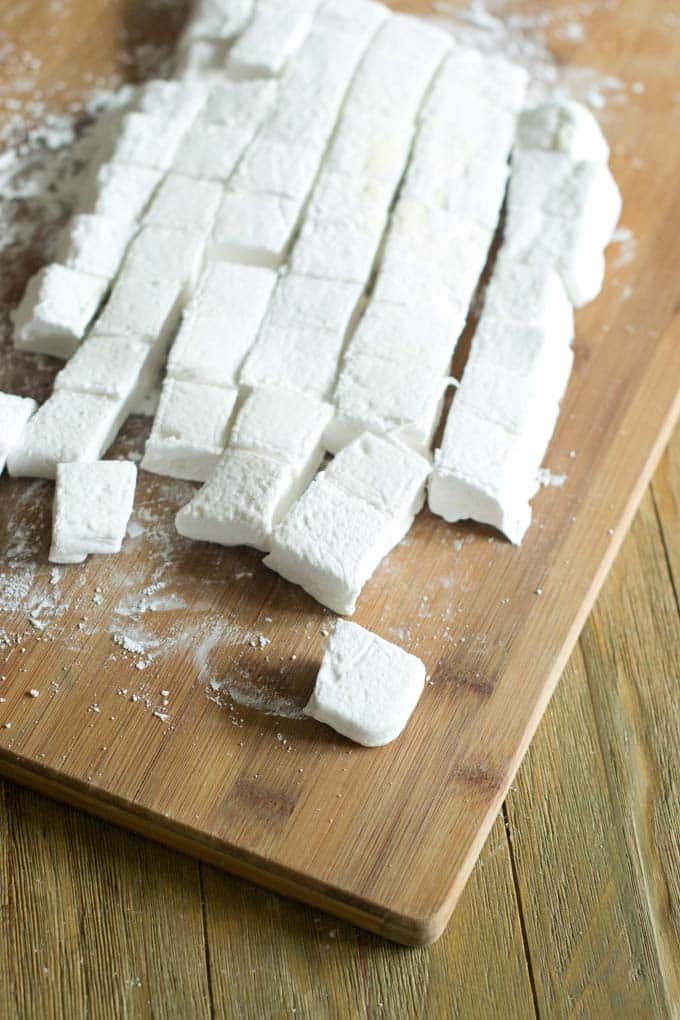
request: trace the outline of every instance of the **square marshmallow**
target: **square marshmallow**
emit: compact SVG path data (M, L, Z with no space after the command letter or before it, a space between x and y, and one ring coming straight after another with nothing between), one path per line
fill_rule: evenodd
M256 80L250 81L239 81L227 80L215 82L211 87L201 114L201 120L208 123L219 124L230 128L235 132L249 131L249 137L253 136L253 125L262 122L277 100L278 89L277 82Z
M155 79L146 82L140 87L135 107L138 112L180 122L188 126L202 109L206 101L206 89L203 83L193 82L189 83L162 79Z
M585 161L607 164L609 157L609 146L596 119L590 110L582 104L571 100L565 100L555 103L547 103L523 111L519 117L517 135L518 146L528 149L537 149L565 153L575 162Z
M136 266L124 266L115 284L108 301L95 325L95 331L99 334L117 337L124 336L144 338L150 345L165 348L178 325L184 296L184 289L181 283L175 280L155 280L148 276L140 276Z
M178 281L184 288L193 287L201 269L207 231L192 227L183 227L158 226L149 224L143 226L130 245L122 269L129 273L135 273L139 279L151 282L170 281Z
M299 48L310 30L320 0L259 0L255 7L253 18L231 48L227 66L233 74L251 77L275 76L281 73L288 61Z
M144 218L144 224L159 227L197 231L205 236L210 232L222 197L222 185L213 181L206 181L176 173L169 173L158 189Z
M145 339L117 337L93 334L84 341L74 355L56 377L54 383L54 390L65 390L104 396L123 401L135 400L150 389L158 375L164 356L164 348L150 346Z
M52 263L38 272L29 282L21 302L12 315L15 345L19 349L66 359L75 351L108 290L108 279Z
M106 163L87 179L79 199L78 208L80 212L93 214L122 223L132 223L141 216L162 176L160 170L124 163Z
M92 553L115 553L120 551L133 506L137 473L135 465L127 461L101 461L90 464L62 463L57 468L53 515L52 545L49 556L51 562L64 564L81 563Z
M205 481L216 467L226 446L231 420L238 396L237 389L166 379L163 385L160 401L141 465L144 470L176 478L194 481Z
M236 130L231 126L199 119L188 131L178 149L172 168L174 172L195 178L223 182L229 180L259 125L253 120Z
M9 453L18 443L27 423L37 409L37 403L31 399L0 392L0 476L4 469Z
M134 229L133 225L128 221L94 214L80 214L74 216L58 237L55 249L55 261L69 268L110 280L117 274Z
M161 116L133 111L124 116L121 124L120 131L113 141L110 162L137 165L166 172L171 165L186 126L183 122L172 117Z
M418 702L424 688L426 670L421 660L354 623L338 619L323 657L312 695L304 710L305 714L331 727L354 742L370 747L385 746L401 734Z
M208 258L231 261L276 269L283 264L301 214L300 201L282 195L228 191L223 196L214 224L212 236L208 246Z

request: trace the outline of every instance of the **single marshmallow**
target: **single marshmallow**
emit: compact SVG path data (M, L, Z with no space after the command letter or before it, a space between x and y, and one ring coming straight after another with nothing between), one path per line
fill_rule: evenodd
M143 337L149 345L166 347L178 324L184 297L184 288L180 282L172 279L158 280L139 273L136 265L124 266L115 283L108 301L95 325L95 331L101 335Z
M491 104L517 113L524 104L528 82L528 75L525 69L509 61L501 55L491 55L475 49L456 46L445 64L430 93L424 115L446 116L447 107L452 116L456 116L455 97L461 105L468 103L471 96L484 99Z
M206 268L200 278L196 289L184 312L180 330L172 346L168 360L167 372L169 377L191 382L211 383L215 385L231 385L235 383L242 362L255 341L276 282L276 274L269 269L216 262Z
M226 191L219 206L208 248L208 258L278 269L284 262L301 214L300 202L295 199L275 194Z
M85 182L79 197L78 208L80 212L95 214L120 223L132 223L141 216L161 178L161 170L123 163L105 163L89 176Z
M112 443L129 411L127 403L118 399L87 393L73 392L65 390L56 390L29 421L19 441L9 454L7 464L9 472L12 476L54 478L58 464L68 462L90 462L99 460Z
M351 740L368 747L385 746L401 734L413 712L424 689L426 670L421 660L354 623L338 619L325 652L312 695L304 710L305 714L331 727Z
M163 385L159 405L141 464L143 469L154 473L192 481L205 481L215 469L226 446L231 420L239 392L234 388L214 386L167 379Z
M245 120L236 127L228 124L210 122L200 117L189 130L180 145L173 164L173 171L193 178L221 181L229 180L250 142L255 135L260 124L254 115L251 119Z
M582 104L571 100L564 100L557 103L547 103L523 111L518 119L517 144L523 148L545 150L565 153L575 162L585 161L606 164L609 158L609 146L596 119L590 110Z
M517 323L542 329L558 343L569 344L574 335L574 320L572 307L558 274L544 264L520 264L506 257L502 248L484 299L483 317L503 323Z
M261 123L271 110L277 100L278 86L276 82L259 80L247 81L239 81L227 80L214 83L209 92L201 116L201 121L230 127L235 133L249 129L249 137L252 137L252 122Z
M289 60L298 49L310 31L320 0L258 0L252 19L230 50L227 67L234 74L251 77L275 76L281 73Z
M29 281L21 303L12 314L15 346L22 350L51 355L58 358L66 359L71 356L79 344L102 301L109 286L108 279L52 263L41 270Z
M0 392L0 476L3 471L9 454L19 441L28 421L36 411L38 405L33 399Z
M118 220L105 216L93 214L80 214L74 216L60 234L57 240L54 253L55 261L71 269L112 280L118 272L128 244L134 231L133 224L126 220Z
M265 388L252 392L237 416L227 450L206 484L187 506L177 514L176 523L178 531L187 537L227 545L250 545L265 552L270 549L273 530L306 488L320 465L323 455L322 435L332 413L330 406L298 392Z
M165 353L163 346L150 346L145 338L127 338L93 334L85 340L63 369L57 375L54 382L54 390L65 390L104 396L123 401L136 401L151 388L158 376Z
M274 532L272 551L265 559L265 565L303 588L323 604L341 614L353 614L360 592L383 558L406 534L422 504L425 481L430 469L429 462L415 453L383 439L367 434L343 450L325 471L319 474Z
M186 126L184 122L173 117L160 116L132 111L123 117L119 133L114 141L110 155L110 162L138 165L166 172L171 165Z
M179 282L185 287L193 287L201 269L206 233L194 224L191 228L186 226L179 228L151 225L144 225L130 245L123 266L124 271L135 273L138 277L152 283L170 280Z
M70 564L83 562L89 554L100 553L108 554L120 552L133 506L137 473L135 465L128 461L99 461L94 463L62 463L57 466L53 514L52 544L49 557L52 563Z
M146 225L178 229L197 231L205 236L211 231L222 196L222 186L214 181L201 180L176 173L170 173L161 184L143 220Z
M340 356L348 334L354 326L363 287L357 284L320 280L290 274L280 278L257 340L245 362L241 374L241 384L251 387L272 384L293 387L325 398L331 391L337 371Z
M189 83L162 79L154 79L144 83L140 88L135 106L138 112L181 121L188 126L194 119L206 102L206 89L202 83L193 82Z
M229 41L239 35L246 27L252 18L256 0L196 0L191 17L182 37L180 45L184 45L191 40L213 39Z

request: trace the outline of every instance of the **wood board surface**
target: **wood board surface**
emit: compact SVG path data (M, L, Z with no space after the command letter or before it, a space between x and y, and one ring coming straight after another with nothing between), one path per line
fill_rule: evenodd
M3 691L0 768L9 776L404 942L430 942L444 927L623 534L675 417L680 374L676 227L680 205L672 187L679 149L672 83L678 45L649 3L616 14L603 12L581 53L571 45L569 57L635 81L644 74L646 92L607 117L606 130L614 146L613 168L625 194L624 221L634 232L638 253L628 272L610 272L604 295L579 315L576 369L547 464L569 476L565 488L544 490L535 501L535 523L521 551L513 549L480 528L447 526L424 513L404 545L394 552L362 597L356 619L422 655L433 679L403 740L383 751L358 750L311 722L271 717L243 708L209 686L212 679L250 697L277 692L286 710L303 704L313 682L328 618L312 601L263 569L258 556L245 550L218 551L185 543L172 535L172 514L189 487L143 476L137 513L140 530L121 556L63 572L55 585L47 561L50 489L47 483L3 482L0 495L2 565L18 584L33 580L17 614L7 614L0 625L12 639L2 655ZM117 452L138 448L147 426L135 420ZM25 359L5 359L4 372L14 381L29 368ZM164 688L170 691L167 722L157 718ZM139 650L127 652L113 641L117 636Z

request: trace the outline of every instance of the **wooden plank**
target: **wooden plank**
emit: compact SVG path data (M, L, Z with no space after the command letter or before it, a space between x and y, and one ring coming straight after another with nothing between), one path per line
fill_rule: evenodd
M645 97L609 120L616 166L638 247L629 297L609 283L601 300L579 314L576 370L548 463L570 475L564 491L545 491L536 499L536 522L521 552L472 527L450 528L425 513L367 588L356 619L388 637L398 635L425 659L434 680L403 740L381 752L360 751L309 722L276 719L230 705L231 712L207 700L201 681L212 675L246 678L259 697L274 689L299 708L310 689L321 648L325 614L308 599L267 572L252 552L218 550L177 540L172 515L191 488L144 476L136 509L147 528L119 557L67 571L58 587L60 606L41 631L29 623L28 601L44 607L55 594L45 562L50 504L49 485L2 481L0 534L14 584L35 568L29 594L2 625L21 639L9 648L3 668L9 678L0 721L12 721L12 730L0 729L0 768L7 775L403 942L427 942L442 933L677 415L680 325L676 313L680 289L672 258L680 202L672 172L680 150L668 88L677 53L654 4L639 0L618 27L609 10L593 14L591 34L570 57L601 58L608 71L646 79ZM155 642L147 669L138 674L134 660L111 641L124 625L143 627ZM160 580L175 600L170 610L123 619L120 609ZM71 50L43 44L46 83ZM151 711L164 688L172 691L171 721L165 726ZM114 452L122 455L143 442L144 426L136 421ZM249 639L265 629L271 643L265 652ZM15 378L19 362L7 357L0 370ZM25 697L32 678L40 680L41 698ZM142 690L138 703L117 692ZM97 587L105 594L101 607L91 601ZM91 67L85 46L79 71Z
M654 478L652 489L653 496L663 537L664 550L673 579L676 599L680 608L680 429L675 434L664 454Z
M307 1020L332 1020L337 1017L419 1020L423 1017L474 1017L478 1020L515 1016L532 1017L534 1009L503 819L497 819L449 928L435 947L403 951L349 925L230 878L213 869L205 868L206 920L216 1015L236 1018L293 1016Z
M3 960L0 969L0 997L4 1017L135 1017L168 1016L202 1018L211 1016L198 863L4 782L0 782L0 942Z

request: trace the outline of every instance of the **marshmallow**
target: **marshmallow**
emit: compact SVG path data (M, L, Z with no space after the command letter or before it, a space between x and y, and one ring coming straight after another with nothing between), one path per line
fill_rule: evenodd
M268 269L217 262L208 266L200 278L196 289L184 312L181 327L171 349L166 372L169 377L186 381L228 385L235 383L242 362L255 341L276 282L276 275Z
M84 341L71 359L55 378L54 389L104 396L123 401L137 402L141 396L151 388L159 373L165 352L162 346L151 347L145 339L114 337L94 333Z
M540 149L567 154L574 162L586 161L607 164L609 157L609 146L594 116L588 108L575 101L565 100L558 103L548 103L523 111L518 119L517 146L529 149Z
M304 140L289 142L270 137L265 131L245 153L230 183L230 189L237 191L278 194L296 200L302 208L318 171L321 155L316 146L308 146Z
M70 564L83 562L89 554L120 552L133 506L137 474L135 465L127 461L100 461L90 464L62 463L57 466L53 514L52 544L49 557L52 563Z
M519 264L506 257L502 248L485 295L483 316L488 319L539 327L562 343L569 343L574 335L574 324L573 311L563 285L558 275L543 264Z
M166 171L171 165L186 126L181 119L132 111L123 117L119 133L113 143L110 161L114 163L132 164L162 171Z
M256 131L258 126L255 120L241 126L240 130L235 131L231 126L218 123L210 123L201 119L194 124L187 133L176 155L172 168L173 172L200 179L222 181L226 181L230 178L246 147Z
M313 279L291 274L279 279L257 340L243 366L240 383L251 387L272 384L293 387L323 397L330 393L337 371L339 359L347 336L354 326L362 291L361 285Z
M104 297L109 285L107 279L53 263L40 270L29 282L21 302L12 314L15 346L20 350L46 354L63 359L70 357L79 344Z
M120 223L131 223L138 219L147 205L161 177L161 170L123 163L105 163L85 181L79 200L79 212L96 214Z
M474 335L474 340L467 360L466 369L478 363L509 370L519 375L531 375L537 378L547 378L559 357L560 349L570 344L573 339L572 331L551 332L539 327L525 325L521 322L500 321L485 315L481 320Z
M0 392L0 476L4 470L8 455L17 444L29 420L35 412L38 405L34 400Z
M384 746L398 737L405 727L422 693L426 676L425 666L420 659L352 622L338 619L323 657L312 695L304 710L305 714L329 726L355 742L368 747Z
M341 614L353 614L360 592L383 558L404 537L423 501L424 484L430 469L429 462L415 453L383 439L367 434L340 453L326 470L319 474L274 532L272 551L264 560L265 565L303 588L323 604Z
M135 106L138 112L174 120L178 120L187 125L194 119L206 102L206 90L202 83L190 83L158 79L145 82L140 88Z
M181 46L194 39L213 39L230 41L245 29L253 15L256 0L199 0L194 6L192 14L181 41Z
M218 210L208 248L208 258L224 260L278 269L283 263L300 217L300 203L296 199L274 194L227 191L224 195Z
M269 550L274 529L309 484L323 457L322 435L332 413L330 406L298 392L267 388L253 391L237 416L226 452L206 484L188 505L177 514L176 523L178 531L187 537L227 545L249 545L264 551Z
M319 0L258 0L252 19L230 50L227 68L234 74L252 77L275 76L280 74L289 60L300 46L310 31Z
M99 460L114 440L129 410L126 402L104 396L65 390L55 391L29 421L17 445L9 453L7 464L9 472L12 476L54 478L57 465L66 462L89 462Z
M458 116L457 105L465 106L472 97L486 100L490 105L517 113L524 104L528 81L528 74L526 70L499 55L485 53L471 48L455 47L436 80L430 93L424 116L447 116L447 109L452 117Z
M135 266L131 265L123 268L114 286L109 299L95 326L97 333L114 337L127 336L142 337L151 345L165 347L173 334L179 321L185 290L180 282L172 279L154 279L140 274Z
M130 245L123 266L124 271L137 274L138 278L154 283L168 280L177 281L185 287L193 287L201 269L205 244L206 230L185 227L177 228L151 225L144 225Z
M205 236L211 231L216 214L222 198L222 187L217 182L197 179L176 173L170 173L161 184L144 218L144 224L168 228L198 231Z
M71 269L112 280L119 270L126 249L134 230L133 226L129 221L93 214L80 214L73 217L60 234L57 240L54 253L55 261Z
M205 481L216 467L225 448L231 419L239 392L234 388L217 386L166 379L163 385L159 404L141 465L147 471L180 479L195 481Z
M278 95L277 83L270 81L227 81L217 81L210 90L201 114L201 121L231 128L236 134L247 130L249 139L253 136L253 123L261 123L273 107Z

